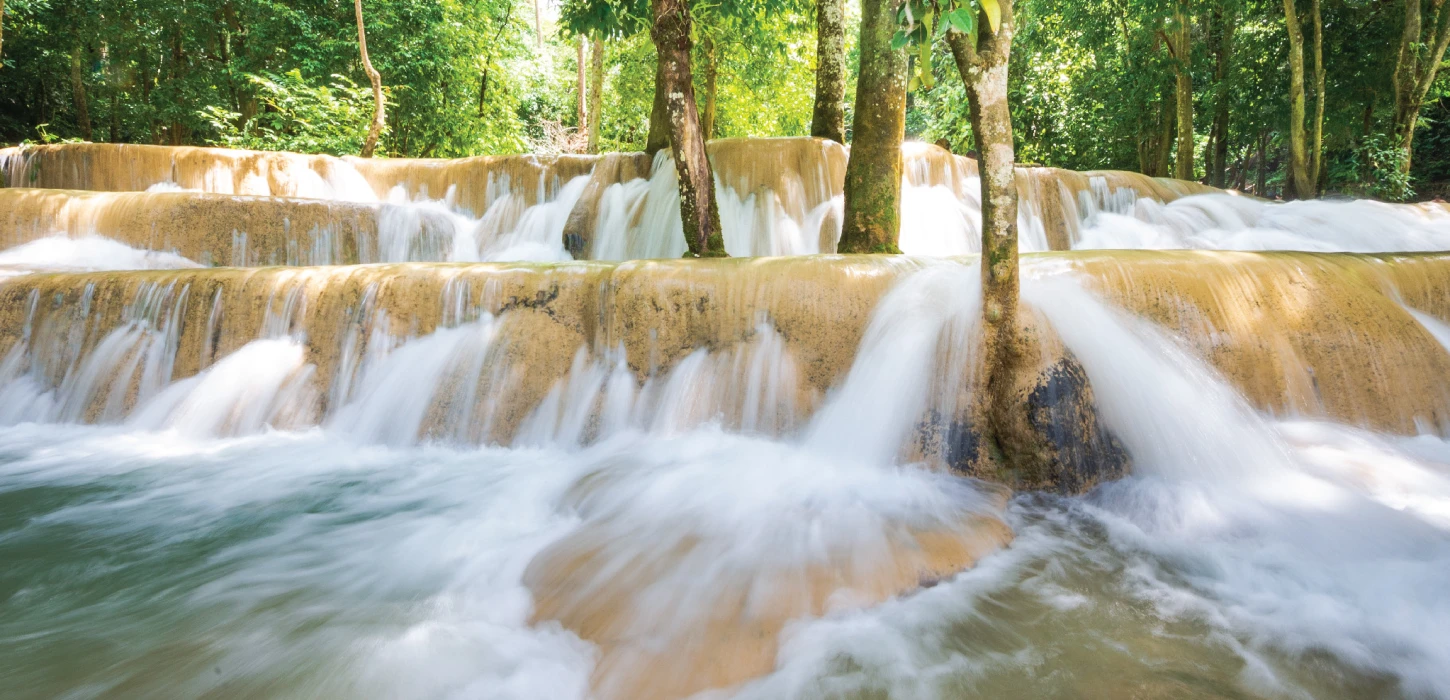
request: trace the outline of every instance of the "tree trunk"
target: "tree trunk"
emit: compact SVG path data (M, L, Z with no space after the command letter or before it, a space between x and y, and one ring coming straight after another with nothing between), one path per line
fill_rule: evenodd
M891 48L892 39L898 29L897 12L903 1L863 2L860 29L860 65L853 120L853 142L845 176L843 228L838 250L843 253L900 253L897 246L903 169L901 145L904 138L907 67L906 50Z
M1191 71L1191 23L1187 9L1188 0L1179 0L1175 14L1174 40L1171 44L1176 62L1175 68L1176 78L1177 151L1174 169L1174 177L1181 180L1193 180L1195 176L1194 159L1195 142L1193 124L1193 89Z
M579 35L577 44L576 59L577 88L576 93L576 124L579 132L587 133L589 124L587 106L587 90L586 47L587 39Z
M1409 173L1413 154L1413 139L1420 109L1432 84L1450 43L1450 8L1445 8L1443 0L1434 1L1428 36L1423 33L1420 0L1405 0L1405 18L1399 53L1393 77L1395 100L1393 120L1393 135L1403 154L1400 165L1402 172Z
M845 44L844 0L817 0L817 59L816 88L811 130L811 135L845 143L844 101L847 75Z
M1319 185L1323 178L1323 136L1324 116L1327 97L1325 93L1326 85L1326 72L1323 55L1323 30L1320 0L1312 0L1312 10L1315 69L1315 108L1309 165L1309 176L1314 183L1313 189L1317 196Z
M1162 114L1160 124L1160 134L1154 176L1169 177L1172 173L1171 162L1174 151L1177 112L1176 81L1173 94L1168 94L1166 90L1161 99L1162 107Z
M92 130L85 87L83 79L82 62L82 48L78 45L72 49L70 70L73 96L77 124L84 141L92 141Z
M1012 0L997 0L1001 13L997 30L993 33L985 13L979 12L975 38L951 29L946 36L958 69L966 85L971 126L979 156L982 211L981 271L983 290L983 355L986 389L979 401L977 425L982 434L979 462L990 465L1027 483L1040 484L1048 482L1053 450L1030 421L1026 395L1019 391L1025 372L1036 371L1027 360L1039 356L1035 341L1023 328L1019 320L1018 197L1015 175L1014 139L1008 100L1010 54L1015 25Z
M670 147L670 129L667 94L664 74L665 60L657 48L657 62L655 78L655 88L645 152L652 156L661 150Z
M1267 144L1269 137L1268 132L1261 132L1259 136L1257 150L1257 170L1254 195L1263 198L1268 198L1267 189Z
M701 129L704 137L707 141L715 137L715 128L717 108L717 91L718 69L716 57L716 47L712 38L706 35L703 39L703 54L706 61L705 70L705 104L701 119Z
M692 44L690 35L692 22L686 0L652 0L654 19L651 35L660 57L662 85L666 89L670 144L678 178L681 218L690 255L694 257L721 257L725 255L718 210L713 188L713 176L707 154L694 92L690 60Z
M1286 167L1285 198L1304 199L1313 198L1314 179L1310 178L1305 129L1305 96L1302 28L1295 5L1296 0L1283 0L1286 24L1289 37L1290 84L1289 90L1290 106L1290 122L1288 131L1289 149L1289 162Z
M541 15L541 0L534 0L534 20L536 40L536 53L541 53L543 46Z
M4 20L5 0L0 0L0 69L3 69L3 36Z
M1226 171L1229 145L1230 105L1229 94L1233 46L1237 23L1236 6L1230 5L1226 11L1214 8L1218 34L1216 44L1214 119L1212 125L1213 152L1210 157L1209 184L1222 188L1227 184Z
M364 158L372 158L385 121L385 104L380 76L371 63L367 46L362 5L362 0L354 0L355 12L361 60L371 84L374 100L374 112L371 124L360 154Z
M596 155L599 151L600 132L602 120L602 103L604 76L604 45L602 39L596 37L592 42L591 79L589 90L589 98L588 113L589 121L588 152Z

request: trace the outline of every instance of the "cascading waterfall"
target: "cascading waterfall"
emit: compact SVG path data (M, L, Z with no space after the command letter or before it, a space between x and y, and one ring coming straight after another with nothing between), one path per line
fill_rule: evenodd
M1350 201L1272 203L1129 173L1018 169L1022 248L1212 248L1218 250L1041 252L1023 256L1023 321L1042 355L1023 358L1037 409L1075 400L1073 366L1091 387L1089 413L1132 465L1061 483L1095 485L1085 493L1011 492L1012 477L969 461L980 445L980 220L975 162L920 143L904 148L902 256L829 256L839 236L846 149L815 139L739 140L710 144L729 260L684 260L674 170L666 155L488 157L455 161L359 159L140 146L72 145L0 151L0 439L0 673L15 697L450 697L615 699L889 697L1450 697L1450 615L1442 592L1450 566L1450 268L1443 207Z

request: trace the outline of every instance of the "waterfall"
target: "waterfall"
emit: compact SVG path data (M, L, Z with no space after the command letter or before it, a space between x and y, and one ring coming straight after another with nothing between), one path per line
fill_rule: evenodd
M1060 442L1080 439L1086 422L1125 464L1091 464L1043 492L997 461L982 421L980 186L974 161L922 143L903 147L901 256L832 256L843 217L844 146L804 139L723 139L709 145L729 259L685 260L674 168L667 153L378 160L83 143L0 151L0 441L0 676L21 696L470 697L592 699L1224 695L1333 698L1450 696L1450 610L1443 601L1450 556L1450 273L1443 207L1348 201L1276 203L1136 174L1019 168L1022 313L1021 393L1029 424Z

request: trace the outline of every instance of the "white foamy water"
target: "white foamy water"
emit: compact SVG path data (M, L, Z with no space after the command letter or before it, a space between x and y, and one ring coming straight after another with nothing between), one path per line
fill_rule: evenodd
M42 271L98 271L144 269L173 269L202 267L197 263L173 253L136 249L112 240L92 236L73 238L61 234L44 238L0 251L0 277Z
M1139 198L1129 206L1089 214L1074 248L1212 249L1223 250L1277 250L1369 252L1426 251L1450 249L1450 211L1429 205L1396 205L1368 200L1319 200L1277 203L1226 194L1188 196L1166 204Z
M608 698L610 646L535 615L542 593L564 591L566 608L630 591L612 610L630 610L630 640L681 654L703 643L691 633L741 597L765 605L823 566L840 572L890 570L914 533L953 530L969 519L1003 513L1017 537L964 573L877 605L850 588L834 591L820 612L787 623L767 674L706 698L918 698L1082 696L1449 697L1450 444L1436 436L1387 437L1336 424L1274 421L1253 410L1203 362L1156 328L1098 301L1068 277L1041 269L1024 279L1024 297L1050 319L1093 381L1103 419L1134 455L1135 475L1079 498L1019 494L1002 511L990 488L901 459L910 428L965 379L936 369L970 359L980 286L974 266L941 261L907 276L879 303L850 372L826 397L803 398L788 390L800 380L788 347L767 321L737 346L700 351L641 384L613 355L574 351L573 370L534 410L511 446L476 446L489 421L484 391L511 392L507 316L463 318L433 334L370 348L346 363L351 384L330 394L327 416L312 415L322 398L307 391L311 368L281 309L274 328L185 381L169 382L173 338L160 289L133 305L126 324L81 358L44 345L9 351L0 367L0 625L0 673L14 697L162 696ZM50 387L40 368L71 367ZM104 363L126 367L122 381L101 370ZM124 411L119 398L134 391L140 405Z

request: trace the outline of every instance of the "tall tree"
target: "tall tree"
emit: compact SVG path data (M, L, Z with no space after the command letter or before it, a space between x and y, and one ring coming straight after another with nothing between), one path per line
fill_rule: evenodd
M576 54L576 118L579 131L587 133L589 127L587 71L585 58L587 39L582 35L576 38L577 49Z
M588 152L592 154L598 154L602 117L604 70L604 44L602 39L596 35L592 41L591 73L589 91L588 117L589 121L588 132Z
M1323 23L1321 11L1320 0L1312 0L1311 9L1313 28L1313 48L1315 64L1314 74L1315 78L1315 110L1309 162L1309 175L1313 180L1315 194L1319 192L1319 185L1323 177L1323 140L1325 108L1327 99L1326 91L1326 73L1323 54Z
M702 55L705 61L705 105L701 115L701 130L706 140L714 138L716 117L718 106L718 65L715 41L707 32L702 37Z
M843 228L838 250L845 253L900 252L897 243L900 221L901 186L903 170L901 147L904 137L907 73L906 51L893 41L899 29L898 14L904 0L863 1L860 29L860 64L853 119L853 142L845 176Z
M718 208L713 188L713 176L700 126L691 70L692 22L687 0L651 0L654 19L651 34L659 56L660 89L665 90L671 152L675 164L680 195L680 212L689 254L695 257L716 257L725 255Z
M374 112L369 130L360 152L361 157L369 158L373 156L385 122L385 104L380 75L371 62L368 51L362 4L362 0L354 0L354 6L361 61L370 81L374 100Z
M844 0L816 0L817 35L817 61L815 98L810 135L845 143L844 103L847 71L846 66L845 39Z
M1423 22L1422 0L1403 0L1405 10L1400 44L1393 76L1395 103L1393 118L1393 137L1403 153L1401 164L1402 173L1409 173L1413 152L1413 142L1420 111L1450 44L1450 11L1444 0L1429 0L1431 9L1429 22Z
M1213 3L1210 13L1210 20L1214 58L1214 86L1212 99L1213 117L1210 133L1211 148L1208 157L1207 177L1209 184L1221 188L1227 185L1226 176L1229 142L1232 67L1235 34L1238 23L1238 3L1234 0Z
M1306 106L1303 49L1303 33L1296 6L1296 0L1283 0L1286 27L1288 32L1290 76L1289 96L1290 100L1289 149L1289 161L1286 167L1285 196L1291 198L1314 198L1317 178L1311 176L1305 129Z
M79 42L72 48L70 59L70 77L77 124L84 141L92 141L92 127L90 118L88 100L83 75L83 49Z
M1189 0L1176 0L1172 32L1167 43L1174 60L1177 134L1177 151L1174 168L1174 177L1181 180L1192 180L1195 176L1194 162L1193 89L1191 70L1192 57L1191 34L1191 14L1188 6Z
M645 151L652 156L659 151L670 147L670 127L667 88L666 90L665 59L657 50L653 100L650 115Z
M982 210L983 351L987 391L983 401L985 442L996 445L1007 464L1016 469L1036 469L1043 460L1038 438L1028 421L1026 407L1020 403L1016 388L1021 373L1026 370L1026 338L1018 318L1019 293L1017 216L1018 198L1015 177L1015 148L1008 98L1010 56L1015 27L1013 0L980 0L981 10L970 34L951 28L946 35L959 72L967 88L970 120L979 155Z
M3 40L5 0L0 0L0 69L3 69Z

